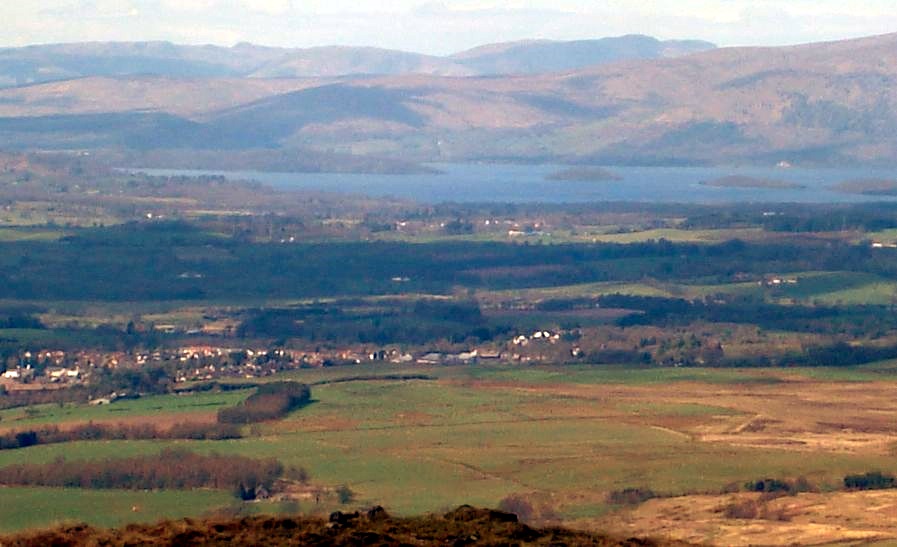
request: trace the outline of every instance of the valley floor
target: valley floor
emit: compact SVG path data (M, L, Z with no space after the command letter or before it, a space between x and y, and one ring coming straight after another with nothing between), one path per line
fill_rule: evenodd
M306 370L285 374L289 378L313 384L313 403L278 421L252 426L243 439L219 441L87 441L0 451L0 467L20 462L49 463L62 456L69 460L123 457L155 453L172 445L198 452L276 458L286 465L303 466L321 489L349 485L356 498L345 504L309 496L246 503L211 492L194 491L189 510L155 502L160 493L19 488L1 490L0 529L6 532L76 520L108 526L188 515L298 512L323 516L334 510L381 505L399 516L438 513L464 503L494 507L523 499L529 522L569 524L581 528L637 536L652 535L712 544L810 544L891 538L897 506L895 491L844 492L843 476L872 470L893 471L897 432L891 418L895 412L893 362L839 369L637 369L602 366L528 367L403 367L385 365ZM151 397L94 408L52 405L3 412L2 427L14 429L45 420L74 422L126 420L130 424L199 416L239 400L244 392ZM760 496L742 491L744 483L761 479L795 480L801 476L816 491L766 500L750 518L727 516L726 506ZM657 498L633 506L610 503L608 495L629 488L650 490ZM413 370L432 379L398 380L375 377ZM61 504L69 497L93 501L66 510ZM365 380L322 383L362 375ZM110 510L137 506L137 512Z

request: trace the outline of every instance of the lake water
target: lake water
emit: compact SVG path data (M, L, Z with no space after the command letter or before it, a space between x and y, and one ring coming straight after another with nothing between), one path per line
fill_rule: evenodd
M443 172L433 175L329 174L208 171L144 169L138 171L158 175L221 175L234 179L249 179L280 189L295 189L357 194L378 197L392 197L427 203L453 202L570 203L619 201L677 203L715 203L782 202L812 203L893 201L897 198L854 195L832 191L829 187L842 181L862 179L897 179L897 169L833 168L824 169L735 167L604 167L623 180L589 182L548 180L546 176L565 170L566 166L548 165L527 166L496 164L440 164L432 166ZM807 188L722 188L699 184L732 174L799 184Z

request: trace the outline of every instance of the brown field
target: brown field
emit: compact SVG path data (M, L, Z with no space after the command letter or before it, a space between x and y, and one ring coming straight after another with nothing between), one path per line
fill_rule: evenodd
M105 418L94 418L86 420L81 419L51 424L62 431L69 431L88 423L111 426L139 426L143 425L154 426L160 430L167 430L176 425L188 424L201 425L213 424L217 422L217 413L216 411L176 414L169 414L163 413ZM28 429L13 422L0 423L0 434Z
M894 397L895 385L891 382L836 382L815 380L788 373L770 373L770 377L782 381L711 385L697 382L679 382L673 390L667 385L567 384L542 384L526 387L511 381L464 381L465 385L479 389L514 390L592 402L612 402L617 410L601 405L564 406L555 409L585 417L611 418L627 423L652 425L681 433L696 441L748 447L774 448L788 450L893 455L897 449L897 401ZM727 414L685 416L632 412L626 407L676 405L704 405L728 409Z
M581 400L581 404L558 404L552 411L551 419L610 419L616 422L644 426L680 435L696 443L710 443L739 449L755 449L805 453L808 460L825 461L831 454L888 457L897 453L897 402L892 381L858 382L816 380L795 371L757 371L757 382L718 385L702 382L648 385L545 383L525 387L514 381L480 381L466 384L476 389L551 394L557 402ZM574 519L568 523L581 529L602 530L624 535L644 535L717 545L806 545L897 541L897 491L842 492L837 477L819 475L808 478L821 489L821 493L804 493L764 501L759 493L700 493L651 500L633 508L621 508L599 516ZM760 514L750 519L726 517L725 508L734 503L756 502ZM688 407L726 409L717 413L671 413L668 409ZM567 500L574 503L599 502L594 493L581 492ZM521 409L528 413L539 411L537 405ZM769 477L793 479L797 477L778 476L771 470ZM761 477L741 477L742 481Z
M836 543L858 545L872 543L881 544L897 542L897 532L894 525L897 520L897 491L868 491L863 492L807 493L781 497L765 502L760 500L761 494L698 495L651 500L632 511L577 524L586 528L602 528L616 534L626 534L637 531L652 530L655 536L698 543L734 546L763 545L819 545ZM755 501L760 508L760 515L754 518L728 518L724 512L729 505Z

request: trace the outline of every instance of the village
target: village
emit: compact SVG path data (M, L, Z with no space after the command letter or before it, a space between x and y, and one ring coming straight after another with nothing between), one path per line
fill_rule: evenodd
M9 391L60 388L90 384L93 373L98 370L139 370L143 368L163 368L176 384L227 379L249 380L266 377L291 370L367 364L436 366L441 365L470 365L486 362L503 363L548 361L557 358L557 351L550 354L530 351L539 347L556 345L561 340L561 334L539 329L527 335L516 335L505 344L473 347L459 351L408 350L395 346L380 347L367 345L330 349L299 350L301 349L192 345L148 351L143 350L121 351L88 350L68 351L49 349L22 352L8 357L0 366L0 385ZM583 354L581 348L573 347L561 351L575 358Z

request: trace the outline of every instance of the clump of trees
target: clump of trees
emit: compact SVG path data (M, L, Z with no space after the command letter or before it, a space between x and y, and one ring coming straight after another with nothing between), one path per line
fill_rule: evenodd
M819 490L804 477L800 477L794 480L767 478L754 480L746 482L743 486L744 490L749 492L772 493L781 493L789 495L793 495L803 492L813 492Z
M0 435L0 450L26 448L30 446L80 441L115 440L143 440L168 439L213 440L239 439L242 435L238 427L231 424L211 423L213 424L187 423L177 424L166 430L151 424L128 425L124 424L98 424L90 422L63 430L56 426L47 426Z
M352 502L355 498L355 493L351 490L349 486L344 484L340 486L336 489L336 492L339 503L344 505Z
M218 422L226 424L246 424L277 419L281 418L290 412L307 404L311 401L311 392L308 385L292 382L275 382L267 384L262 384L253 395L237 406L219 410L218 415Z
M791 521L791 516L784 507L775 507L770 505L769 502L786 494L778 493L774 495L765 494L759 499L751 499L735 501L727 505L723 508L723 513L726 518L735 519L757 519L775 521Z
M150 490L204 488L224 489L232 491L241 487L255 489L262 486L268 489L284 472L283 466L275 459L257 460L240 456L202 455L179 449L165 449L160 454L137 457L88 461L69 461L61 459L45 464L17 464L0 469L0 484L11 486L39 486L105 489L146 489Z
M0 392L0 410L33 406L37 405L48 404L85 403L89 400L89 394L86 388L79 386L75 386L65 389L19 390Z
M637 505L659 496L649 488L625 488L625 489L613 491L608 494L607 499L608 503L615 505Z
M42 330L47 328L38 318L29 315L21 314L12 314L14 315L0 316L0 329L31 329Z
M471 339L490 340L503 336L511 330L510 324L496 324L486 319L477 302L468 300L447 301L423 299L412 302L404 300L383 300L373 304L355 299L347 299L324 306L312 305L298 308L253 310L236 331L239 337L298 338L308 341L341 344L355 343L392 344L424 344L443 339L458 343Z
M897 478L892 475L883 473L879 471L872 471L861 474L853 474L845 476L843 480L844 487L849 490L865 490L888 489L897 487Z
M169 392L173 383L171 372L160 366L149 366L136 369L129 368L117 369L111 369L99 368L93 374L90 390L93 395L97 396L115 392L124 392L136 394L164 394Z

